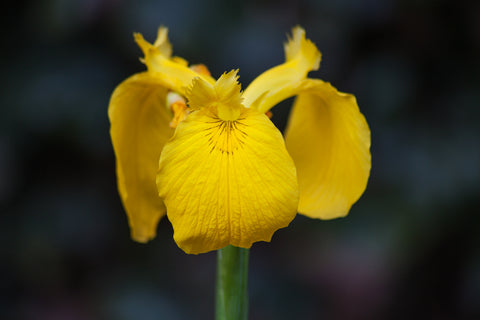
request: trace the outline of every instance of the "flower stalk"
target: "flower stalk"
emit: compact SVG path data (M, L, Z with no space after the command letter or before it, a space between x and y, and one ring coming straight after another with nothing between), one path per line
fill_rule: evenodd
M248 281L248 271L249 249L239 248L230 245L217 251L217 267L216 290L216 320L246 320L248 315L248 291L247 287Z

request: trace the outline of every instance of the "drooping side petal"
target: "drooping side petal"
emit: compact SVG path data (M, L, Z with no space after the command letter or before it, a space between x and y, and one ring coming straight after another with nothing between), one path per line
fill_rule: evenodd
M300 193L299 212L313 218L329 219L344 216L365 190L371 167L370 142L370 131L364 116L360 113L354 96L339 92L329 83L318 80L304 80L304 82L294 104L286 131L286 142L287 148L297 167L298 180Z
M146 242L155 237L157 224L160 218L165 215L165 207L162 200L158 196L155 180L160 154L164 145L173 134L173 130L169 126L171 116L165 105L167 90L146 72L131 76L120 84L115 90L111 98L108 112L111 125L110 133L117 161L117 175L119 192L128 217L132 238L139 242Z
M158 190L167 207L167 215L174 228L174 238L179 247L188 253L196 254L219 249L230 244L240 247L249 248L255 241L269 241L276 230L287 226L297 213L298 193L295 166L287 152L281 134L266 116L253 110L244 108L236 121L226 121L221 119L207 107L193 112L177 127L174 137L167 143L161 155L157 180Z
M284 87L291 86L306 78L308 72L319 69L321 55L316 46L310 40L305 38L305 31L300 27L295 27L292 31L292 36L284 46L286 59L286 62L270 69L266 71L259 76L248 86L243 95L244 101L244 105L258 110L263 113L269 110L274 105L264 104L264 98L269 98L269 101L274 101L277 94L281 93Z

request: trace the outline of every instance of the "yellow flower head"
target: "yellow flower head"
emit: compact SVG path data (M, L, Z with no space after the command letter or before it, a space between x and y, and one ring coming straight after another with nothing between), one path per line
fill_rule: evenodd
M275 231L288 225L298 212L313 218L328 219L344 216L365 190L371 166L370 145L370 131L353 95L339 92L327 82L307 77L308 72L319 68L321 55L315 45L305 37L305 32L300 26L293 29L292 36L285 45L285 63L265 71L242 92L237 69L225 73L217 80L213 79L205 65L189 65L184 59L172 56L172 48L167 36L167 29L161 27L153 45L145 41L140 34L135 34L135 39L143 52L147 71L133 75L118 86L112 95L109 107L112 140L116 156L119 192L128 216L133 239L144 243L154 237L159 219L166 214L173 225L175 242L187 253L203 253L231 245L248 248L256 241L269 241ZM284 138L265 114L279 102L292 96L296 97Z

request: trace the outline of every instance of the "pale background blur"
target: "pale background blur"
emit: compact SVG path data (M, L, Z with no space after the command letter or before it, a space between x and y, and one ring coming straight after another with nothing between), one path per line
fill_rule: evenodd
M332 82L339 90L354 93L371 127L373 166L367 191L344 220L316 221L298 216L289 228L276 232L271 244L255 244L251 251L250 278L250 319L332 319L480 319L480 63L480 2L429 0L245 1L237 3L220 0L133 1L111 0L2 1L0 125L0 319L59 320L213 319L214 299L215 254L186 255L173 243L171 226L166 218L159 225L157 238L146 246L131 242L126 218L117 193L113 153L108 132L107 106L111 92L126 77L145 68L137 59L142 54L133 41L132 32L140 32L152 42L159 25L168 26L175 53L194 63L205 63L215 77L238 67L244 88L259 73L283 61L283 43L290 28L300 23L323 53L321 69L311 75ZM283 130L291 101L274 109L274 122Z

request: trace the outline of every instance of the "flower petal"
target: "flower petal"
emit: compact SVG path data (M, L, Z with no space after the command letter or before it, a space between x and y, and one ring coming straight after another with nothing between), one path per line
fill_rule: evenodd
M195 77L199 77L211 84L215 84L215 80L207 74L196 72L188 67L186 61L181 58L177 57L170 58L171 50L171 46L168 41L167 32L165 29L159 28L158 37L153 45L147 42L140 33L135 33L134 38L138 45L144 53L144 59L142 59L145 63L151 76L157 78L160 83L165 87L171 90L179 93L183 95L185 94L185 90Z
M110 131L117 162L117 169L118 187L129 221L132 238L139 242L146 242L155 237L157 224L160 218L165 215L165 207L156 190L155 178L161 151L164 145L173 134L173 130L169 126L171 116L165 105L167 90L146 72L131 76L120 84L115 90L111 98L108 112L111 125Z
M263 113L269 110L273 105L263 103L264 98L271 98L281 92L283 87L295 84L304 79L309 71L317 70L319 67L321 55L317 48L310 40L305 38L305 31L300 27L295 27L292 31L293 36L284 46L286 58L286 62L278 66L272 68L266 71L259 76L248 86L243 95L245 106L255 108Z
M201 253L219 249L230 244L240 247L249 248L255 241L269 241L276 230L287 226L297 213L298 193L295 166L287 152L281 134L265 115L244 107L239 118L234 121L222 121L209 107L192 112L177 128L174 136L166 145L161 155L157 183L159 194L166 204L168 217L174 227L174 238L179 247L188 253Z
M237 82L238 78L237 74L239 70L233 70L223 74L216 82L213 86L198 77L194 79L186 91L186 96L191 110L195 110L203 108L214 108L216 113L221 120L237 120L244 106L242 105L241 88L240 84Z
M365 119L359 110L354 96L339 92L329 83L318 80L308 80L304 81L294 104L286 131L286 140L287 148L297 167L300 194L299 207L299 212L313 218L330 219L346 215L353 203L357 201L366 188L371 166L370 143L370 131Z

